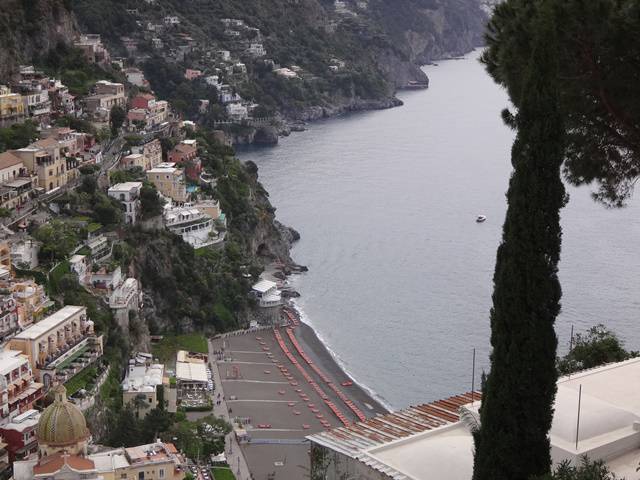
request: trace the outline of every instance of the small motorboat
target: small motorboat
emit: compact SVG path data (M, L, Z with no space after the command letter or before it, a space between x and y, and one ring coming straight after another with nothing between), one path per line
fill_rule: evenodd
M478 215L476 219L476 222L479 223L485 222L487 218L485 215Z

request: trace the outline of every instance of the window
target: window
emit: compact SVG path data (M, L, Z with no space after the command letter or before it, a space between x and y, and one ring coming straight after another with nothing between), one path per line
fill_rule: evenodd
M159 469L159 478L165 478L165 470L163 469Z

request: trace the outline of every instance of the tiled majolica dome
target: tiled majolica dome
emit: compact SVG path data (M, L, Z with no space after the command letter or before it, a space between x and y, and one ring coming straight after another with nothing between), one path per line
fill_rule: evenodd
M54 402L43 411L39 420L36 433L38 441L41 446L46 446L56 448L69 447L78 445L88 439L90 435L85 419L81 411L74 405L68 401L66 394L66 388L61 385L54 388L54 394L55 398Z

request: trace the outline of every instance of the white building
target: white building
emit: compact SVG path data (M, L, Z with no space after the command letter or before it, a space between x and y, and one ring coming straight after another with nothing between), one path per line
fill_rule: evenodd
M26 239L11 244L11 262L14 267L25 268L32 270L36 268L39 264L38 256L40 248L40 243L31 239Z
M268 280L262 279L252 287L252 291L258 300L259 306L263 308L278 306L282 305L282 300L281 291L277 288L277 284L275 282Z
M294 71L291 69L284 67L282 68L276 69L273 71L275 74L288 79L298 78L298 74Z
M123 183L117 184L109 188L108 193L109 196L121 202L125 217L125 223L132 225L136 223L140 212L140 192L142 188L142 182L127 182Z
M247 50L247 54L248 54L253 57L262 57L266 55L267 53L262 43L251 43Z
M219 58L224 61L229 61L231 58L231 52L227 50L218 50L216 53Z
M126 77L128 82L139 87L143 87L147 85L147 81L145 79L144 73L140 69L136 68L128 68L123 71Z
M111 268L107 265L103 265L98 271L92 273L91 278L91 283L94 288L107 290L112 292L122 284L123 278L120 266L116 266L115 268Z
M240 102L242 99L239 94L233 91L229 85L222 85L219 89L219 99L222 104L226 104L236 102Z
M77 255L73 255L69 261L71 271L77 275L80 284L84 284L88 282L89 264L89 258L85 255L75 254Z
M311 441L312 457L324 458L324 465L312 465L312 477L315 468L322 467L323 478L330 480L347 477L364 479L465 480L472 478L473 462L473 439L470 429L478 420L479 401L472 402L469 394L380 416L354 425L315 434L307 437ZM554 418L550 433L551 453L554 465L567 460L577 465L585 454L591 460L604 460L618 477L635 478L640 446L640 359L636 358L578 373L559 379L554 409ZM578 425L578 405L580 401L580 420Z
M218 75L211 75L206 77L205 76L205 81L208 85L213 86L217 88L221 86L222 84Z
M120 326L124 331L128 331L129 321L129 312L138 312L140 304L140 290L138 282L135 278L128 278L118 286L117 286L109 298L109 305L114 314L114 317Z
M180 20L179 17L175 16L165 16L163 20L166 26L167 25L178 25L180 24Z
M178 398L183 401L193 394L201 394L206 392L208 381L206 362L206 356L198 354L192 354L186 351L181 350L177 352L176 363L176 378Z
M226 106L227 115L231 121L239 122L248 118L248 108L240 103L231 103Z
M111 247L109 242L107 238L103 235L98 235L94 237L89 239L86 244L90 251L91 260L95 262L104 260L111 255Z
M127 372L125 378L122 383L123 399L123 404L134 404L136 397L142 396L145 400L145 406L142 408L143 416L158 405L157 391L158 387L163 385L164 381L164 364L149 363L147 356L140 355L130 360Z
M217 243L219 237L218 233L215 229L214 219L197 208L191 205L187 205L180 207L165 207L165 227L170 231L181 236L183 240L193 246L193 248L200 248L210 246Z

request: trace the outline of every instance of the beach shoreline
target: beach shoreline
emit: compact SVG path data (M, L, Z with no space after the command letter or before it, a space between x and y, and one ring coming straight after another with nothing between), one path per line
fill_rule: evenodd
M298 327L294 329L294 333L301 346L309 356L336 384L362 411L368 417L374 416L378 414L385 414L390 412L390 408L377 398L375 394L362 385L350 375L323 341L313 327L301 319ZM299 318L302 316L299 308L294 303L291 307ZM341 386L344 381L353 382L350 386Z

